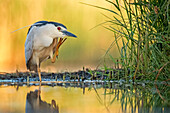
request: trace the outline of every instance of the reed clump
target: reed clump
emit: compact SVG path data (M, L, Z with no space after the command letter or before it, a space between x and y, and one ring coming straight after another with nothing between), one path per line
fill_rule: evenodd
M131 0L133 1L125 0L120 1L118 0L113 1L107 0L105 1L109 3L113 6L110 8L104 8L99 6L89 5L109 12L110 12L110 15L103 14L107 19L102 25L107 29L114 33L114 40L112 44L108 49L107 53L113 45L116 45L118 49L120 54L120 58L113 58L111 54L109 55L115 65L119 62L120 68L124 70L123 74L123 78L125 78L128 82L130 79L135 81L140 80L150 80L155 81L159 80L164 81L169 81L170 65L170 28L169 24L170 24L169 20L170 16L169 6L170 2L169 0ZM119 45L120 40L122 43L122 45ZM90 4L85 4L88 5Z

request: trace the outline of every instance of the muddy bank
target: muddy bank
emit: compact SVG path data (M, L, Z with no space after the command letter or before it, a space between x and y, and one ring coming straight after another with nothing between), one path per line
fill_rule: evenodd
M120 75L121 71L120 69L114 71L106 70L108 71L102 70L95 70L83 69L85 70L80 70L76 72L72 72L54 73L43 72L41 73L42 81L45 82L41 85L55 85L53 86L57 85L63 85L64 82L70 84L67 82L82 82L87 83L96 82L101 83L103 84L105 82L114 82L112 81L119 83L126 82L122 79L117 79L118 76L121 77ZM5 84L11 85L20 83L21 84L28 84L28 83L36 85L38 83L34 83L39 81L39 79L38 74L33 72L20 72L16 71L16 73L0 73L0 85ZM54 82L58 82L58 83L57 84ZM59 82L63 82L60 84ZM30 83L31 82L33 83Z
M47 85L54 86L58 85L59 86L75 86L82 87L82 85L89 86L93 83L98 83L96 84L104 85L107 87L109 83L113 83L118 84L121 86L123 84L127 85L131 84L136 85L140 85L145 86L145 84L155 84L155 82L153 81L144 81L132 82L134 81L130 78L128 78L128 81L123 77L125 73L124 72L124 71L120 69L112 70L95 70L83 69L85 70L80 70L76 72L68 72L58 73L42 72L41 74L42 82L43 80L42 85ZM0 73L0 85L5 85L3 84L10 85L38 85L39 83L39 78L37 73L31 72L20 72L16 71L16 73ZM166 84L163 82L159 82L156 84ZM165 83L168 84L170 83Z
M92 70L87 69L85 70L80 70L76 72L69 72L57 73L41 72L42 81L67 81L74 80L78 81L91 80L100 80L109 79L110 76L108 75L113 73L109 71L97 70L90 71ZM38 75L37 73L31 72L18 72L18 71L15 73L0 73L0 79L1 81L5 80L10 82L12 80L14 82L24 82L37 81L39 80ZM112 76L114 75L110 75Z

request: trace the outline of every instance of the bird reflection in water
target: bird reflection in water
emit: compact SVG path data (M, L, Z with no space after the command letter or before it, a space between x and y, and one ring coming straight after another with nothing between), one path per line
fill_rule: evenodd
M59 113L59 109L58 104L57 106L55 100L52 100L50 105L49 103L48 103L42 100L41 99L41 94L40 96L41 92L41 85L39 89L40 90L30 91L30 93L27 93L26 102L26 108L25 106L26 110L25 108L26 113Z

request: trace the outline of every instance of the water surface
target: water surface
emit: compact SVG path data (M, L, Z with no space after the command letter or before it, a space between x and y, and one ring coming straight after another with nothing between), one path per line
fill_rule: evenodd
M39 108L44 111L44 109L57 113L125 113L123 112L130 113L128 112L144 113L151 112L164 113L168 112L169 108L161 106L154 107L153 103L160 103L152 101L155 97L153 94L149 94L146 90L150 90L145 86L140 86L140 88L135 88L131 89L131 85L127 84L123 86L119 84L109 83L105 84L95 83L87 83L89 84L81 83L55 83L55 85L51 85L51 83L39 86L39 83L31 83L27 85L20 85L22 84L14 85L10 85L4 84L0 86L0 113L22 113L26 112L28 113L34 111L38 111L37 109ZM157 90L152 88L153 92ZM143 87L143 91L139 90ZM39 98L38 96L39 93Z

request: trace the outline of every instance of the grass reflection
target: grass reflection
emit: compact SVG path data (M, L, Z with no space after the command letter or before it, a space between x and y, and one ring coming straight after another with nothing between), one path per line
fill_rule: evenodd
M109 111L110 106L114 103L118 101L121 105L121 111L124 113L128 112L129 113L167 113L169 110L170 105L168 104L170 103L169 96L169 88L167 84L160 84L155 85L156 87L152 84L146 85L148 86L140 85L133 85L129 84L121 85L110 83L105 86L106 87L103 92L102 95L98 91L96 87L93 87L95 91L98 98L99 103L100 103L105 106L108 111ZM160 93L161 91L161 95L160 97ZM168 93L165 93L166 92Z

